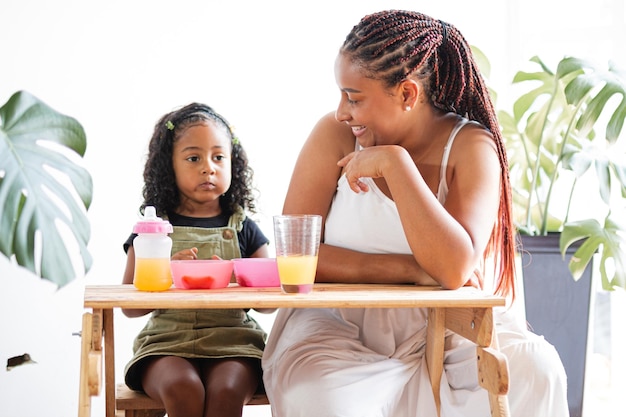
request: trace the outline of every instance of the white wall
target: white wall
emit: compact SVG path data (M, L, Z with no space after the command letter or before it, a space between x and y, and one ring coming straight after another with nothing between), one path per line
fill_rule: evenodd
M553 64L568 53L604 62L611 58L626 66L623 43L626 33L623 2L568 0L460 1L318 0L313 2L200 0L152 1L4 0L0 6L0 103L4 103L16 90L26 89L56 109L79 119L88 134L88 150L84 161L94 180L94 200L89 212L92 229L90 248L95 260L91 271L60 291L0 258L0 360L27 352L39 363L0 372L0 414L4 417L64 417L77 413L80 338L71 335L81 329L82 291L85 284L120 283L125 261L122 245L136 219L136 210L141 201L142 172L146 148L154 123L163 113L192 101L206 102L232 122L249 154L260 193L258 220L268 237L272 238L270 218L280 210L296 154L316 120L325 112L333 110L339 96L334 83L333 64L336 51L353 25L365 14L385 8L416 9L456 25L470 42L486 52L492 64L491 83L505 101L507 85L517 69L536 53ZM118 313L116 345L119 379L133 339L144 319L125 319ZM94 399L92 416L104 416L102 398Z

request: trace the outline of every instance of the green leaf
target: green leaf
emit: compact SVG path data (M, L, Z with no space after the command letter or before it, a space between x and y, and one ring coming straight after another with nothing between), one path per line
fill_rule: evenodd
M621 96L621 100L612 113L606 128L606 138L609 143L614 143L620 135L626 116L626 88L624 74L621 70L612 65L606 70L600 69L585 61L568 58L569 62L579 66L582 71L587 70L583 73L566 83L565 92L569 103L577 106L582 103L585 105L576 126L584 135L591 131L609 102L615 95Z
M594 254L600 248L601 240L597 237L603 235L602 227L596 220L592 219L566 223L560 237L560 246L561 254L565 257L566 250L574 243L584 239L584 243L576 250L569 263L569 267L570 271L576 280L580 278Z
M490 63L487 57L481 49L474 45L471 45L470 47L474 58L477 64L477 65L484 77L488 79L490 77L491 67Z
M626 160L621 161L617 161L611 160L611 166L615 174L615 178L617 178L620 184L622 198L626 198Z
M590 146L582 150L578 147L571 144L567 144L564 150L562 159L563 167L574 172L577 178L582 177L592 165L595 159L595 155L593 151L590 151Z
M622 100L620 104L613 113L608 123L606 131L606 138L612 143L616 142L623 128L624 122L626 118L626 95Z
M85 272L91 267L92 259L87 249L87 245L90 235L90 227L86 212L91 204L93 184L89 171L73 162L84 155L86 148L86 136L83 128L77 120L58 112L27 92L19 90L0 109L0 205L3 209L0 218L0 250L9 260L14 256L17 263L43 278L62 286L72 281L76 277L67 241L68 231L79 250ZM37 259L35 253L38 240L41 246L41 258Z
M557 78L563 78L569 75L573 75L576 76L583 73L585 68L593 68L593 65L589 61L581 59L574 57L564 57L559 63L557 67Z
M618 222L610 214L606 217L604 225L593 219L570 222L565 225L560 237L560 252L565 255L567 248L579 240L584 240L583 244L576 250L570 261L568 266L574 278L578 280L596 252L601 252L600 269L603 288L607 290L626 286L626 239L623 235L625 225ZM612 259L614 263L614 272L609 276L606 265L608 259Z
M596 173L597 174L599 190L601 197L605 204L610 205L610 199L611 179L611 175L609 163L608 159L596 159L595 163Z
M600 270L603 288L607 290L612 290L616 288L626 288L626 239L623 232L626 226L623 222L619 222L609 214L606 219L604 228L607 234L610 238L604 243L600 265ZM612 258L614 262L613 274L610 276L606 268L607 260Z

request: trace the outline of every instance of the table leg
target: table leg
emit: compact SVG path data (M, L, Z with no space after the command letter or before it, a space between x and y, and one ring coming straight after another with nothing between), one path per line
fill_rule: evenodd
M115 389L116 385L115 380L115 366L114 343L114 324L113 309L105 309L103 312L104 338L105 386L106 417L115 417Z
M92 313L84 313L82 318L81 341L81 357L79 383L79 402L78 417L90 417L91 413L91 398L88 385L89 377L89 353L91 349L92 341Z
M89 395L92 396L96 396L100 394L102 383L102 332L103 328L102 309L93 309L92 313L90 347L88 355L89 363L88 379Z
M443 371L444 345L445 337L445 328L446 310L442 308L430 308L428 322L426 344L426 360L432 389L438 416L440 416L441 409L440 389L441 379Z

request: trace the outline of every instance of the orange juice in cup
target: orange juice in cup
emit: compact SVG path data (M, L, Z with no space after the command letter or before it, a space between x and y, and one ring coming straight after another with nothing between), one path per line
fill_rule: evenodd
M162 259L156 258L136 258L135 263L135 273L133 282L135 287L139 290L144 291L162 291L170 288L172 284L172 278L169 258Z
M280 278L281 286L285 292L292 293L307 293L311 291L315 277L317 262L317 256L304 255L300 256L277 256L277 265Z
M321 215L280 215L274 217L274 228L276 248L276 257L279 276L282 290L286 293L308 293L312 290L316 272L321 230Z

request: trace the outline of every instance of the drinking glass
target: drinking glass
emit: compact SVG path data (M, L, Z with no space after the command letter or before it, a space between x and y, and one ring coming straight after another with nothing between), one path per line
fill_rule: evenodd
M318 215L306 215L280 215L274 216L274 228L277 265L282 291L286 293L308 293L312 290L316 272L321 231L322 217Z

